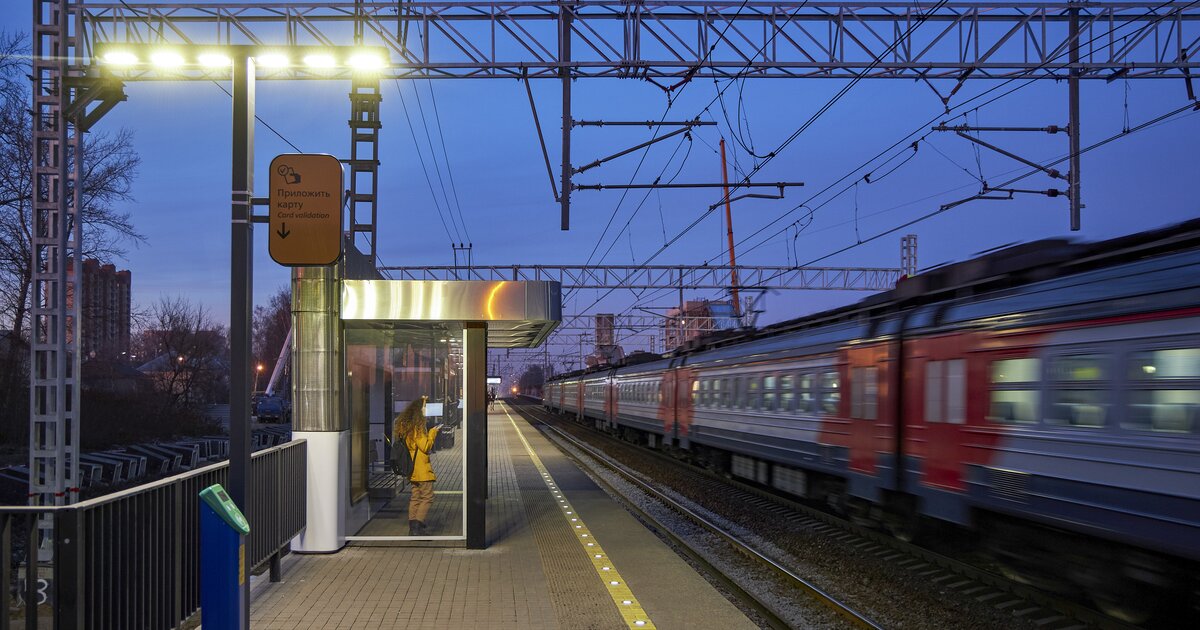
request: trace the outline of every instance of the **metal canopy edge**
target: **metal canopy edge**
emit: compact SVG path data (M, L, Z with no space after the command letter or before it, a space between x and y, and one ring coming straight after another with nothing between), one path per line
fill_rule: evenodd
M561 284L553 281L417 281L395 280L343 280L341 294L341 317L343 321L395 321L399 322L440 321L479 321L488 323L488 346L498 348L532 348L540 346L561 321Z

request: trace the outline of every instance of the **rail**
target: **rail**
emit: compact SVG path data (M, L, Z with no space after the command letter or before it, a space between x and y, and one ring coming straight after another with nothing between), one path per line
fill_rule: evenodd
M113 628L168 629L178 627L196 613L200 606L199 491L214 483L226 483L229 462L223 462L69 506L0 506L0 593L7 594L8 612L0 616L0 629L52 627L56 629ZM278 579L279 559L285 547L305 526L307 443L299 440L253 453L250 472L251 486L246 515L252 527L247 543L247 568L251 571L269 563L272 580ZM48 513L54 520L54 540L38 539L37 519Z

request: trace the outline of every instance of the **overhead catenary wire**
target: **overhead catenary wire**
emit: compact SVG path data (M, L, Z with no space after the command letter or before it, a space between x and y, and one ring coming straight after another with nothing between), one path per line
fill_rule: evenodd
M836 180L785 213L757 230L749 236L742 239L736 246L742 245L775 224L802 208L809 208L800 222L807 218L811 224L811 218L817 210L846 192L859 182L858 178L830 198L815 207L808 206L811 202L864 169L879 158L889 153L906 142L936 121L943 118L955 109L960 109L973 102L1021 78L1022 77L1012 77L993 87L988 89L960 104L941 113L915 129L904 137ZM1123 27L1128 23L1112 26L1107 32L1093 37L1086 42L1077 42L1071 47L1039 64L1038 69L1044 68L1057 60L1069 55L1074 48L1081 48L1098 39L1109 36L1118 29ZM1024 83L975 107L975 111L1035 82L1037 78L1030 78ZM777 231L759 242L746 251L753 251L771 241L781 232ZM692 223L674 239L670 243L676 242L678 238L697 225L700 219ZM708 260L709 264L729 252L727 248L722 252ZM1160 18L1142 27L1139 32L1151 27L1165 17ZM609 294L611 290L593 303L588 310ZM664 290L653 291L652 297L663 294ZM798 222L785 225L782 232L794 225L798 225ZM647 264L665 248L664 247L643 264ZM897 157L893 154L884 164ZM1167 2L1157 8L1168 6L1172 2ZM1197 4L1200 0L1194 0L1189 6ZM906 38L910 30L899 41ZM925 139L928 133L920 139Z
M465 242L465 224L459 231L460 223L456 216L451 198L447 191L446 186L438 156L433 144L431 135L418 84L414 84L413 92L416 99L420 121L421 121L434 170L446 209L460 243Z
M939 2L911 24L886 50L853 79L844 86L816 112L812 115L750 171L743 181L747 180L768 164L826 113L889 54L902 43L918 28L925 23L927 16L941 8L949 0L939 0ZM644 261L641 266L647 265L698 225L711 214L731 195L732 191L722 196L717 203L711 206ZM610 294L615 289L609 289L583 310L588 311Z
M945 119L947 115L1022 79L1022 77L1014 76L932 117L886 148L807 198L782 215L762 226L736 243L736 247L742 247L749 241L799 210L808 206L826 193L864 169L877 160L903 145L939 120ZM1026 78L1023 83L972 108L976 111L1031 85L1041 79ZM1107 31L1093 37L1086 41L1076 42L1074 48L1083 48L1098 40L1108 37L1130 23L1116 24ZM1070 55L1071 49L1069 48L1039 64L1035 70L1040 70L1061 59ZM818 210L839 196L848 192L854 184L850 182L832 197L822 202L808 213ZM749 247L746 252L754 251L786 229L786 226ZM1165 15L1141 27L1138 32L1146 30L1165 18ZM719 259L727 253L728 249L709 259L710 262ZM1158 6L1155 11L1173 3L1169 1ZM1196 5L1200 0L1193 0L1188 6ZM925 133L921 139L925 139L929 133ZM1060 68L1065 67L1070 64L1063 64Z
M401 101L402 107L413 141L413 146L418 157L427 183L432 200L445 233L451 245L458 242L462 242L461 235L457 241L452 234L434 190L431 177L426 166L424 156L420 148L416 135L414 126L412 123L406 101L398 82L394 84L398 95Z

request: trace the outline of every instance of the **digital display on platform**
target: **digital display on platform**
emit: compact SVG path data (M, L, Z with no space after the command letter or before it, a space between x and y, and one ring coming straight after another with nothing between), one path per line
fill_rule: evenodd
M486 382L489 385L499 385L501 382L501 377L495 376L488 376Z

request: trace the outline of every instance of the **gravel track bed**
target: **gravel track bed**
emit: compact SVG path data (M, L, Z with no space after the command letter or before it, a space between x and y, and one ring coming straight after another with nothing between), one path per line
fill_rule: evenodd
M836 598L847 603L886 628L978 628L1037 629L1036 624L930 582L911 571L855 549L853 540L846 542L836 540L829 534L771 515L763 515L747 507L734 489L724 487L702 476L643 453L638 447L597 437L589 429L555 418L554 425L657 484L659 489L739 537ZM637 505L669 525L676 534L688 532L688 539L705 541L706 554L734 556L727 574L749 591L741 575L766 574L764 570L752 568L755 564L694 524L620 479L615 473L602 472L605 480L637 497ZM772 577L770 605L778 611L817 608L806 595L783 586ZM823 619L813 618L811 612L799 613L792 627L847 627L844 621L828 612ZM580 456L592 459L550 434L553 440ZM708 560L725 571L725 561ZM540 420L547 419L544 410L533 413ZM751 577L750 585L765 581L760 578ZM692 539L692 530L701 532Z

